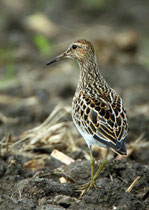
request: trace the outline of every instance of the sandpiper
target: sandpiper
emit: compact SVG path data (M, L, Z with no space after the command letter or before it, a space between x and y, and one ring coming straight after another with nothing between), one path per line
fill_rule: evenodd
M121 98L109 85L106 81L101 74L100 69L97 63L95 52L91 42L84 40L78 40L72 43L71 43L67 50L46 64L48 65L58 61L64 58L71 58L77 61L79 65L80 69L80 75L78 83L75 94L73 98L72 107L72 118L75 125L78 130L85 140L88 146L90 151L91 173L91 180L86 185L82 185L82 189L90 188L95 186L95 181L100 173L106 162L109 149L113 150L117 153L121 155L125 155L127 154L125 145L124 141L127 135L128 131L128 127L126 111ZM107 148L107 152L104 159L94 176L94 159L92 153L92 145L96 145Z

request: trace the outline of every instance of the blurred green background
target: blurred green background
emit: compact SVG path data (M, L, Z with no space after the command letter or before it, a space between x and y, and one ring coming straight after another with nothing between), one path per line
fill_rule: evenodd
M0 0L0 157L0 186L1 190L0 205L6 209L11 202L15 208L10 209L51 209L49 205L58 202L59 210L63 206L67 208L71 205L69 197L75 199L75 210L81 203L86 203L87 209L103 209L102 204L107 209L144 209L148 204L147 168L148 160L149 120L149 25L149 0L50 0ZM50 155L53 150L57 149L68 155L77 161L69 168L64 169L64 177L74 184L70 174L78 181L75 176L74 169L82 176L82 180L88 176L86 172L88 148L84 140L80 136L72 122L71 113L66 114L65 109L68 105L70 110L73 95L74 95L79 76L79 68L76 62L68 59L58 62L53 65L47 66L46 64L50 59L64 51L70 43L78 39L86 39L91 41L95 49L101 72L111 86L122 98L126 107L128 118L129 130L126 142L128 157L120 161L119 156L113 165L112 160L104 173L107 174L100 177L99 182L100 188L95 190L93 194L88 193L86 198L82 197L82 201L72 193L67 184L60 183L61 169L59 174L53 171L62 164ZM29 130L41 125L58 104L63 104L61 109L48 121L44 124L45 128ZM126 195L125 191L137 176L142 176L132 192ZM103 152L99 149L94 151L96 159L101 159ZM41 168L46 170L46 175L42 176ZM25 172L25 162L28 166ZM30 130L26 134L22 132ZM33 158L31 162L27 158ZM62 192L62 186L66 186ZM31 171L33 166L35 172ZM70 205L60 205L66 203ZM42 205L47 204L47 208Z
M149 86L148 82L149 54L149 29L148 24L149 14L148 10L149 6L149 1L145 0L78 0L74 1L68 0L1 0L0 15L0 104L1 112L8 117L18 117L20 122L30 127L35 122L39 122L46 118L56 105L62 102L67 105L71 105L72 98L76 87L79 73L76 63L68 60L59 63L49 67L46 66L47 61L51 58L65 50L71 42L79 38L91 40L95 48L98 60L102 70L102 73L106 78L110 84L123 98L126 105L130 121L130 128L134 129L133 135L137 136L143 132L148 132L146 119L148 123L148 109L149 99L147 90ZM27 104L18 100L31 99Z
M19 62L20 57L26 59L26 61L30 60L30 56L36 57L40 55L46 58L46 56L52 54L52 48L57 43L68 43L78 37L86 38L94 40L94 39L98 39L105 34L111 31L124 31L131 30L138 34L141 44L139 43L141 47L142 63L149 65L148 57L149 53L148 51L149 47L148 32L149 34L148 21L149 15L148 11L149 3L147 0L134 0L130 1L116 0L78 0L74 1L64 0L38 0L34 1L30 0L1 0L0 15L0 47L1 45L0 54L0 64L5 70L5 79L9 79L15 75L17 67L15 66L17 62Z

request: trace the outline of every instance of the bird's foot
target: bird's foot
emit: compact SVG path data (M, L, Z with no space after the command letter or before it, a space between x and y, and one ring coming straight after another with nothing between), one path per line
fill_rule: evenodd
M76 190L74 191L80 192L80 197L82 197L86 191L88 191L93 188L96 188L97 190L97 188L96 184L94 180L91 180L85 184L77 186L76 185Z

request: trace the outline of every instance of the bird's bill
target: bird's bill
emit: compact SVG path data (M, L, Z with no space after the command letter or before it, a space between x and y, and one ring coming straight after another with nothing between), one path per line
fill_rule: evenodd
M62 59L67 57L65 52L61 54L47 63L47 65L50 65Z

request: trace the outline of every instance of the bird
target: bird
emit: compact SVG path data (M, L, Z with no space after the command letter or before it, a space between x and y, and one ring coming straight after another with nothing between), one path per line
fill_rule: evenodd
M90 153L91 174L91 178L89 182L83 185L80 189L84 190L96 187L96 180L106 163L109 150L112 149L116 153L125 156L127 155L127 152L125 144L125 140L128 133L128 123L126 111L125 107L121 98L110 86L102 75L101 70L97 62L95 51L91 42L84 39L80 39L70 44L67 50L48 62L47 65L53 64L54 63L65 58L69 58L73 59L78 62L80 70L80 74L78 82L74 96L72 102L72 118L75 125L78 130L86 142L88 146ZM105 147L107 152L100 166L94 175L94 165L95 161L92 152L92 145L96 145L100 147Z

